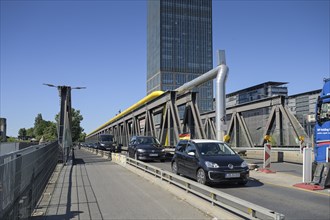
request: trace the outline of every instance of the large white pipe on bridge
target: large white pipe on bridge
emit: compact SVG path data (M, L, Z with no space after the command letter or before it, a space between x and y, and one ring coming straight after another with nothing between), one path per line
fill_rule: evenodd
M225 84L229 70L224 61L222 64L198 77L184 84L175 90L178 94L182 94L189 90L190 90L212 79L216 78L216 136L217 140L221 140L222 141L227 129L226 126L226 101Z

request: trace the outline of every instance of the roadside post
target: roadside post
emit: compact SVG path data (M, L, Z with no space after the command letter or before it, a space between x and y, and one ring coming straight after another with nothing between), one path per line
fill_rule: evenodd
M298 183L293 185L295 187L301 188L309 190L322 190L325 188L324 187L320 185L321 178L321 174L323 169L323 166L317 166L317 167L314 174L314 179L312 174L313 154L313 149L307 144L305 147L301 148L303 152L303 170L302 183Z
M304 145L303 147L304 140L304 136L299 136L298 138L299 140L300 152L303 153Z
M307 147L304 147L303 150L303 183L310 183L312 180L312 148L310 148L307 144Z
M271 170L271 146L272 148L270 141L271 139L269 135L266 135L264 138L264 140L267 142L264 145L264 154L263 169L260 169L261 172L270 173L275 173L275 172Z
M264 146L264 161L263 168L266 169L270 169L271 167L271 144L269 143L265 143Z

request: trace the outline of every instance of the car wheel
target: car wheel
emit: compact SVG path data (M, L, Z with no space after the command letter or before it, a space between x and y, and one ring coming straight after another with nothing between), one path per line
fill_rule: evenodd
M180 174L178 173L177 164L174 160L174 163L173 161L171 166L172 168L172 172L176 174Z
M196 178L198 183L200 183L204 185L206 184L206 176L205 171L201 168L197 171L197 175Z
M160 162L165 162L165 159L161 159Z

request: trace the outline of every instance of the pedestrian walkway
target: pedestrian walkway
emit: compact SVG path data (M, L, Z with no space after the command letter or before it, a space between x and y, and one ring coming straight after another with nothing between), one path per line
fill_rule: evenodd
M57 172L55 172L49 185L35 210L33 219L137 219L212 219L212 217L193 207L183 200L144 179L115 163L83 150L76 149L75 154L76 157L75 164L65 166ZM56 184L53 179L57 179Z

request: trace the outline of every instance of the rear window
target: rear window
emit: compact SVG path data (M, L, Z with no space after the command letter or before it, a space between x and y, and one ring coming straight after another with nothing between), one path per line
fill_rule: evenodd
M99 138L100 141L113 141L113 136L111 135L101 135Z
M138 144L159 144L159 142L156 138L152 137L138 137L137 140L136 140Z
M183 152L185 149L187 145L188 141L186 140L182 140L184 141L179 141L176 147L176 151L178 151Z
M197 146L202 156L203 155L209 156L228 155L234 155L236 154L229 146L224 143L217 143L211 142L213 143L196 143Z

